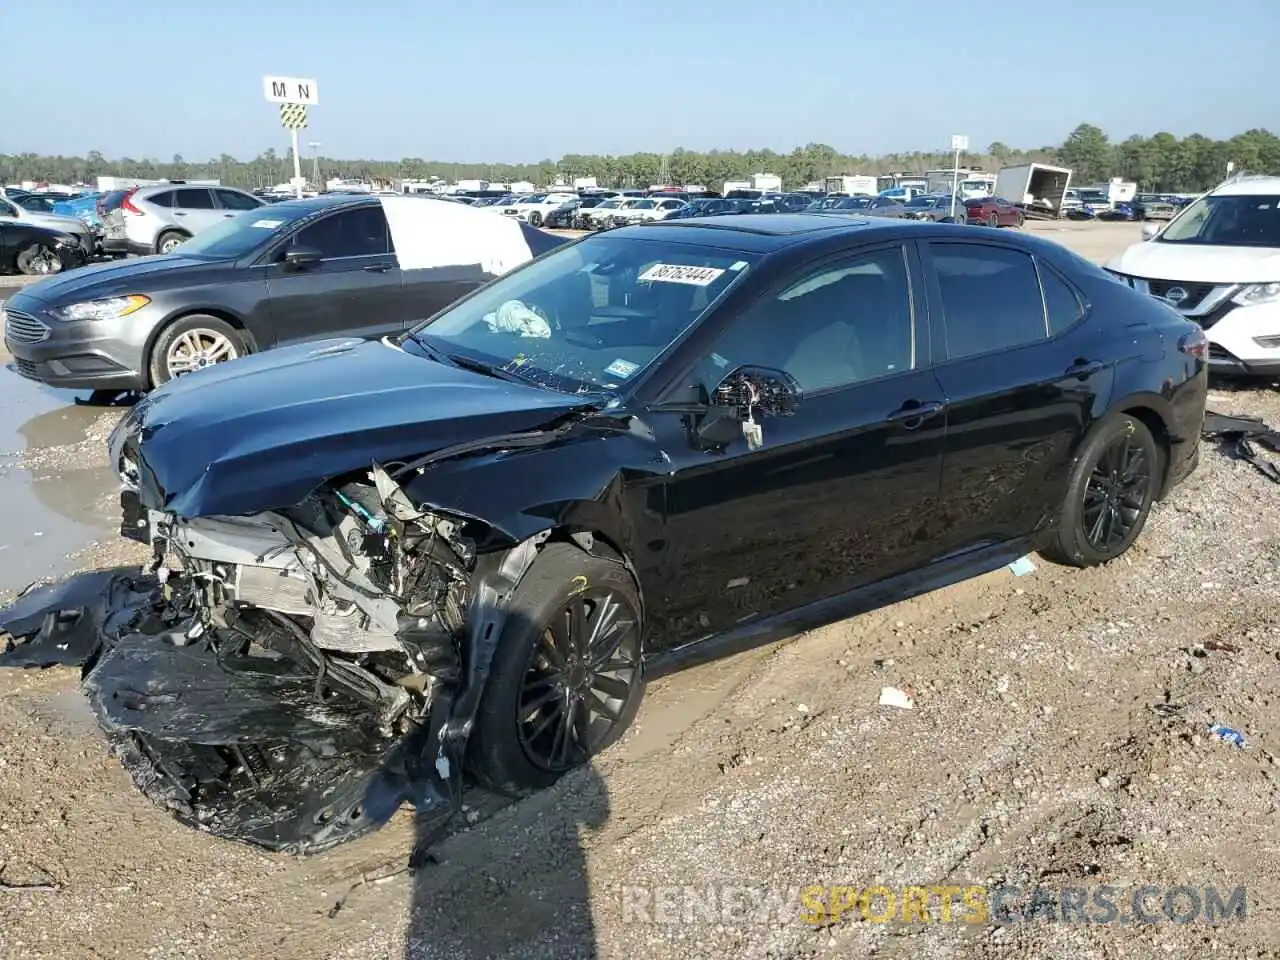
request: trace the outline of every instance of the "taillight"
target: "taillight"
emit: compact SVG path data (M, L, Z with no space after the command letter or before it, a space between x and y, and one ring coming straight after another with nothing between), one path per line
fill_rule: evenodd
M1197 326L1181 338L1178 345L1179 351L1203 361L1208 361L1209 351L1209 343L1203 330Z
M137 188L135 188L124 195L121 204L121 208L124 213L134 215L143 215L143 211L132 204L131 199Z

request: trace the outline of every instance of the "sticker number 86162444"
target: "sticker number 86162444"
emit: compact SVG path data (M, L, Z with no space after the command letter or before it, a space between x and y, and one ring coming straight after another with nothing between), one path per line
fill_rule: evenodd
M708 267L654 263L639 276L637 280L688 284L700 286L706 286L712 283L726 271L723 269Z

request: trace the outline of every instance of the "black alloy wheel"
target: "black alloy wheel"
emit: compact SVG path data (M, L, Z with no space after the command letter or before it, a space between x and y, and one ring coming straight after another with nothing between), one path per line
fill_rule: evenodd
M572 543L552 542L545 546L512 595L471 736L468 754L468 766L482 784L512 796L549 786L566 772L583 764L617 740L632 722L644 694L642 606L635 580L623 563L591 555Z
M586 590L573 596L553 615L530 654L515 714L521 746L532 763L545 770L560 774L588 760L602 748L623 716L640 671L639 617L626 598L608 589Z
M16 259L16 266L22 274L30 276L43 276L57 273L61 271L63 265L60 257L51 247L39 242L34 242L19 252Z
M1053 545L1043 552L1055 561L1077 566L1090 566L1111 561L1126 552L1142 530L1158 491L1165 456L1146 425L1132 416L1122 415L1108 418L1093 429L1077 454Z
M1139 520L1147 503L1152 480L1150 459L1142 445L1134 442L1132 434L1126 432L1118 435L1106 446L1091 473L1085 488L1082 517L1086 540L1095 549L1104 553L1114 549L1128 538Z

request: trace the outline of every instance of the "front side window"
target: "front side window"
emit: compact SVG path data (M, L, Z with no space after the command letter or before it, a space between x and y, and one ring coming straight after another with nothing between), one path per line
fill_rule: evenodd
M322 259L330 259L382 255L390 252L388 226L381 205L369 205L343 211L326 217L298 232L293 241L293 246L314 248L319 251Z
M1029 255L1009 248L968 243L931 243L930 248L942 299L948 356L952 359L979 355L1041 341L1047 336L1044 304L1035 264Z
M1156 237L1157 242L1229 246L1280 247L1280 195L1212 195L1203 197L1191 204Z
M549 389L579 394L621 390L704 314L717 297L748 273L757 256L730 250L654 240L602 236L568 246L504 276L410 333L406 348L415 340L431 351L489 365Z
M263 204L255 198L237 191L222 189L216 191L219 202L224 209L241 211L256 209Z
M863 253L826 265L797 279L778 293L755 304L723 333L698 369L703 385L709 396L721 379L735 368L745 364L781 369L793 376L806 393L842 387L910 370L915 366L915 357L910 287L902 247L893 247Z

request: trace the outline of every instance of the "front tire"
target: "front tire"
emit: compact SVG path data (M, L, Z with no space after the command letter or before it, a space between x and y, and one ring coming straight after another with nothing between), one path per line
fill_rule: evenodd
M21 273L28 276L46 276L58 273L62 268L62 262L55 250L38 241L32 243L17 253L16 266Z
M153 345L149 361L149 372L152 385L157 387L180 375L240 357L248 352L240 333L228 323L213 316L194 314L179 319L164 329Z
M543 223L543 218L541 213L537 210L530 212L528 217L528 221L531 226L539 229Z
M1106 419L1094 429L1081 446L1074 463L1053 544L1043 552L1049 559L1062 564L1081 567L1099 565L1115 559L1127 551L1143 529L1156 494L1163 463L1162 453L1150 431L1141 421L1126 415Z
M490 788L515 796L546 787L617 740L632 722L643 696L642 629L639 595L633 578L624 565L592 556L571 544L551 543L542 551L512 596L471 738L469 760L474 775Z

